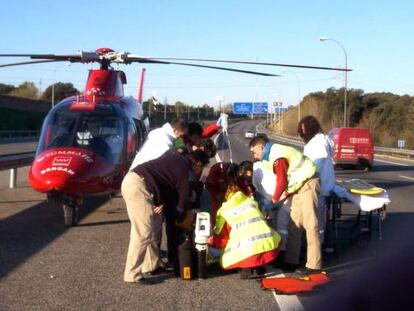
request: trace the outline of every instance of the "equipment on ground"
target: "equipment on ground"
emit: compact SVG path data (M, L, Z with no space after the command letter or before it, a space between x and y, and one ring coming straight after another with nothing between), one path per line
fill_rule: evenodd
M180 277L184 280L190 280L195 277L194 256L194 249L192 240L189 233L187 233L184 240L178 247L178 261L179 265Z
M196 217L195 238L195 247L197 251L198 274L198 278L202 279L206 278L207 258L207 254L208 240L211 234L210 214L207 212L199 212Z
M268 290L272 290L279 294L296 294L304 292L308 292L313 291L314 287L319 286L325 284L329 282L329 278L325 272L319 273L313 273L305 277L280 277L264 278L259 281L263 289Z

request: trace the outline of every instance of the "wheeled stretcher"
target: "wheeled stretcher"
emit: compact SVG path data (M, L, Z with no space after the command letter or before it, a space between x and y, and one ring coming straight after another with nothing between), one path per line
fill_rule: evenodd
M372 237L372 232L376 226L378 233L378 240L382 240L382 223L385 219L386 215L386 208L390 201L386 190L367 183L358 179L347 179L345 180L338 180L337 184L328 198L326 204L326 217L325 244L334 252L338 252L338 227L340 222L351 222L350 233L351 243L366 244ZM352 213L344 213L344 204L354 207L348 210Z

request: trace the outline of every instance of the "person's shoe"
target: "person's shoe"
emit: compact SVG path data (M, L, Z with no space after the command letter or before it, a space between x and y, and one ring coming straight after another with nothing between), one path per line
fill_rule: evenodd
M264 277L262 276L266 273L266 269L264 267L260 266L261 267L256 267L252 269L252 271L251 276L254 277Z
M249 268L242 268L239 270L240 278L241 279L249 279L251 276L251 269Z
M305 267L301 267L303 268L299 268L294 271L294 274L300 277L304 277L314 273L320 273L321 271L321 269L313 269Z
M165 267L160 266L154 270L147 273L146 274L146 275L153 276L161 274L164 274L173 273L173 269L168 269Z

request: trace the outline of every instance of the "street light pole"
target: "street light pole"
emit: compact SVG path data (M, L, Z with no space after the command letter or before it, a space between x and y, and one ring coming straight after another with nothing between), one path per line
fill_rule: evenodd
M348 69L347 62L348 64L347 58L347 54L346 50L342 44L336 40L332 38L322 37L320 37L320 41L332 41L339 45L343 51L345 56L345 65L344 84L344 117L343 126L346 127L347 127L347 70Z
M291 71L287 70L285 70L281 72L284 73L288 73L292 74L296 77L297 81L298 89L298 123L300 122L301 118L301 89L300 80L299 76L295 73Z
M219 113L222 112L224 112L224 105L222 108L222 103L225 99L224 96L217 96L216 99L219 103Z

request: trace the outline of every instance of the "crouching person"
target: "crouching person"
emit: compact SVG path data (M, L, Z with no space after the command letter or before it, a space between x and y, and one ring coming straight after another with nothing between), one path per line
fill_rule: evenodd
M169 260L173 265L177 260L177 249L180 237L177 226L187 227L191 225L191 216L188 211L191 205L191 196L196 176L209 161L208 155L199 149L184 156L174 153L167 152L158 158L139 165L129 172L124 178L121 189L131 224L130 239L124 275L124 281L145 284L142 268L147 250L153 248L150 254L156 254L158 248L154 242L155 230L159 228L157 215L163 213L165 217L167 226L168 254ZM159 256L154 256L153 260L159 260ZM158 267L160 263L153 263L153 266Z
M217 212L214 234L211 243L212 246L221 250L221 254L220 263L225 270L240 268L240 278L245 279L249 278L254 270L259 274L263 274L265 271L263 265L271 262L278 256L279 244L281 239L278 233L276 232L267 225L263 216L259 209L256 201L242 192L237 183L237 166L232 170L228 170L230 176L225 195L225 201Z

